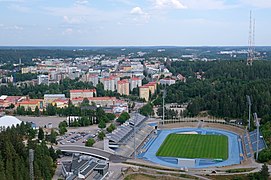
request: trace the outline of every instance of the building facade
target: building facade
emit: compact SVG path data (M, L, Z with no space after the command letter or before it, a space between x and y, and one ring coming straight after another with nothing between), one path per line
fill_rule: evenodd
M128 79L124 79L120 81L118 81L117 88L117 92L122 95L129 95L130 88L129 87L129 83Z
M171 85L176 83L176 80L169 78L163 78L165 79L161 79L160 82L161 85Z
M60 99L65 99L65 94L45 94L44 97L44 104L47 105L48 104L52 104L55 100Z
M131 91L135 88L142 86L142 79L138 77L132 77L130 80L130 89Z
M141 99L145 99L147 102L149 99L149 97L150 91L148 86L140 86L139 89L139 95Z
M39 75L37 76L38 80L38 85L42 84L49 85L49 76L47 75Z
M83 89L79 90L70 90L70 97L71 99L80 98L88 98L96 96L96 89Z
M96 104L98 106L105 107L115 105L117 101L116 97L92 97L88 98L88 99L91 105L92 102ZM76 106L80 105L83 101L84 98L74 98L70 100L72 101L72 103Z

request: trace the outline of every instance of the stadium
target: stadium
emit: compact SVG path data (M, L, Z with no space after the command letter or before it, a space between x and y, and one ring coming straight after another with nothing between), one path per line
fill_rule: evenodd
M136 159L140 159L141 161L166 167L179 168L193 168L198 169L226 167L242 164L247 164L254 159L254 155L257 150L257 139L259 139L258 147L259 151L267 147L261 133L257 135L256 130L249 132L244 127L232 124L227 124L223 121L197 120L188 119L181 122L168 123L158 127L157 122L152 122L148 120L148 118L141 115L134 115L131 119L115 130L115 131L108 135L105 145L105 149L115 154L133 159L136 154ZM136 153L134 153L134 149L136 149ZM136 127L134 130L134 124Z
M249 132L243 129L229 125L209 123L204 127L197 127L196 123L189 123L194 125L189 127L171 128L166 128L160 129L151 134L142 145L138 153L137 158L156 164L168 167L177 168L197 168L195 169L203 168L222 167L235 165L243 163L250 158L253 158L253 154L257 151L256 146L257 142L256 131ZM259 150L265 149L266 145L263 138L259 138ZM174 127L179 126L177 124L172 126Z
M142 152L138 157L161 165L178 168L180 167L195 168L204 168L214 166L226 166L236 164L240 164L241 160L243 160L243 150L240 136L234 133L228 131L215 129L181 128L182 129L173 129L161 130L157 132L157 136L149 139L142 148Z

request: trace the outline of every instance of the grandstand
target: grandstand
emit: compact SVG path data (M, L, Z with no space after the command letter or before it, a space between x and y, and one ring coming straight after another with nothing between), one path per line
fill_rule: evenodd
M256 152L257 150L257 130L255 130L249 133L250 139L252 146L253 151ZM261 137L263 137L260 131L259 138L259 151L260 151L266 148L266 145L264 139Z
M129 157L133 154L134 150L134 126L135 124L136 140L136 148L138 148L153 130L153 127L150 126L145 123L148 118L138 113L133 113L130 119L115 130L107 136L108 140L108 147L114 150L116 154L124 156Z
M253 156L253 152L254 154L257 150L257 130L255 130L248 133L245 133L243 137L244 141L244 146L245 146L244 148L246 152L247 157L249 158ZM266 148L266 145L261 133L260 131L259 138L259 151L260 151ZM250 151L250 143L252 148Z
M244 138L244 143L246 155L249 159L251 156L252 156L250 151L249 142L248 138L246 133L245 132L244 136L243 140Z

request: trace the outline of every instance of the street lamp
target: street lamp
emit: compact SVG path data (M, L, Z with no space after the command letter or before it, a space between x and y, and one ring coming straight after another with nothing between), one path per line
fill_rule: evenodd
M162 123L164 126L165 121L164 123L165 118L164 120L165 116L165 101L166 93L166 89L164 89L163 92L163 112Z

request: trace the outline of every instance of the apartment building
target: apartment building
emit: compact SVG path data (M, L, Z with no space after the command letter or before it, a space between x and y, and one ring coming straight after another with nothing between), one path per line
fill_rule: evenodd
M144 85L145 86L140 86L139 89L139 97L146 100L147 102L149 99L149 94L150 90L149 92L149 87Z
M130 80L130 90L132 91L134 88L142 86L142 79L138 77L132 77Z
M129 95L130 88L129 87L129 81L128 79L124 79L120 81L118 81L117 86L117 92L122 95Z
M43 84L49 85L49 76L47 75L39 75L37 76L38 80L38 85Z

